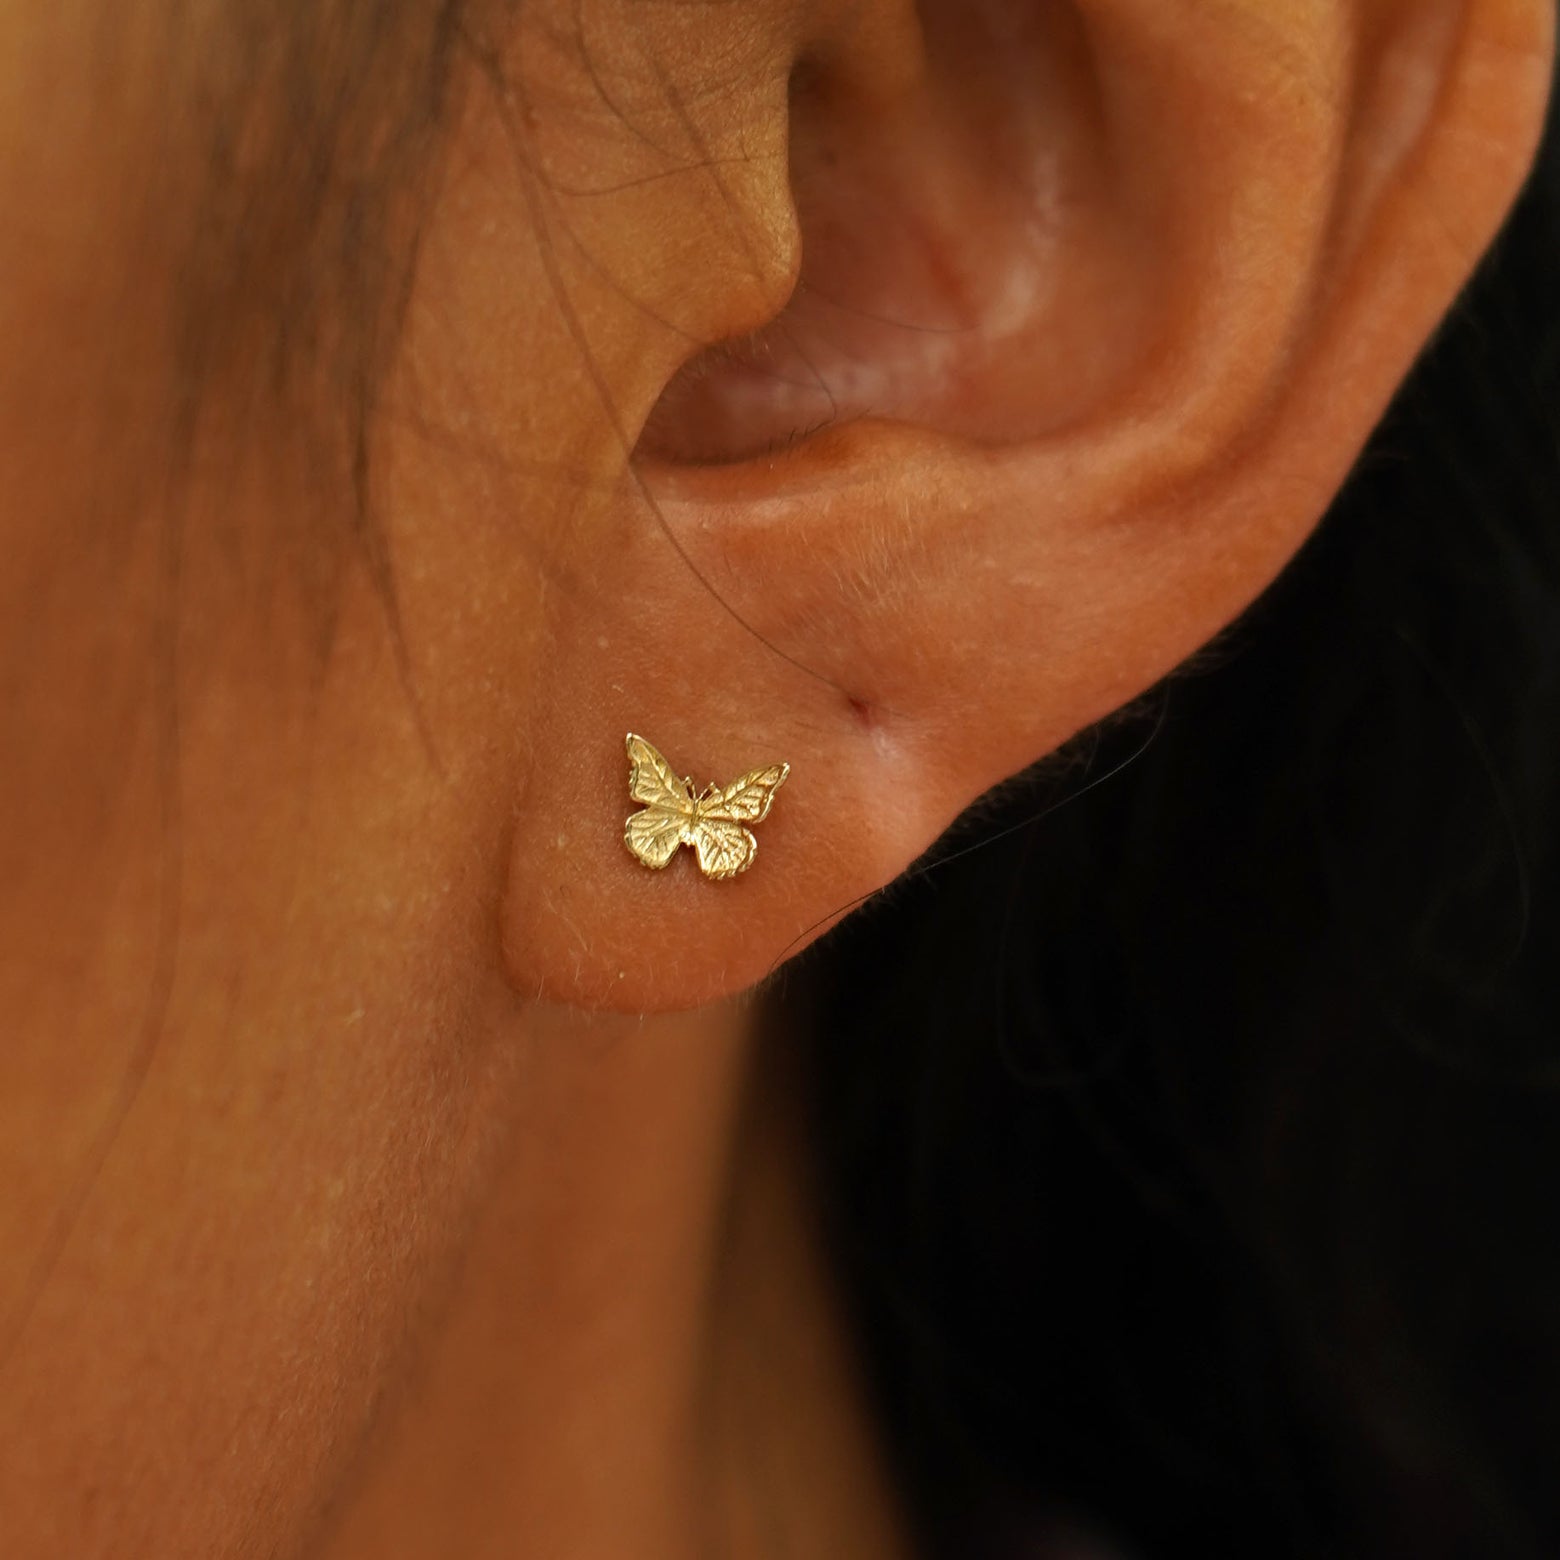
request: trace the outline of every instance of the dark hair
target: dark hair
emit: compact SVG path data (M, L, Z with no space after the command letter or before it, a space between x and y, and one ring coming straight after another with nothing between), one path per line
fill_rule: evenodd
M814 1132L833 1240L905 1489L934 1553L971 1560L973 1520L1002 1526L1004 1510L1085 1520L1138 1554L1487 1557L1560 1555L1560 721L1560 130L1552 122L1541 162L1506 232L1401 393L1320 531L1275 588L1207 657L989 806L905 883L817 950L788 994L813 1031Z

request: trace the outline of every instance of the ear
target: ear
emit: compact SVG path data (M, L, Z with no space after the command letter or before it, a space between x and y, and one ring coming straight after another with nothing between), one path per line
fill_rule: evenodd
M513 981L532 994L646 1010L695 1004L754 983L848 904L894 879L980 793L1147 688L1240 612L1282 567L1326 508L1385 404L1497 229L1528 166L1542 122L1552 51L1548 0L1233 0L1180 8L1155 0L1086 0L1045 6L947 0L942 5L839 7L872 20L820 36L816 7L786 9L769 66L790 90L721 99L748 148L789 142L790 163L746 161L726 183L713 157L697 177L758 219L750 262L734 264L721 239L691 253L672 219L635 228L637 299L704 297L719 323L701 333L668 325L616 380L608 338L584 332L633 455L570 555L576 584L548 615L545 686L530 704L534 759L517 816L502 935ZM664 872L645 871L622 846L629 801L622 733L641 731L699 785L784 760L792 774L762 825L754 868L727 883L702 880L688 851ZM790 273L800 232L800 280L784 305L754 279Z

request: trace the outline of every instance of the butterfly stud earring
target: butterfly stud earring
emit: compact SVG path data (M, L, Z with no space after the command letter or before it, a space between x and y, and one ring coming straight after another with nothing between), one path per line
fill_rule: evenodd
M789 776L789 765L782 763L748 772L724 787L711 783L696 795L691 778L678 779L662 754L646 740L632 733L626 736L630 797L644 807L626 820L624 840L629 851L648 869L666 869L683 844L693 848L704 877L725 880L746 871L756 858L757 842L748 826L767 818L776 792Z

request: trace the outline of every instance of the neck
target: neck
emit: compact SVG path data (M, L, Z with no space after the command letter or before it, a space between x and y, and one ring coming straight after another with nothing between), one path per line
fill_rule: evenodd
M442 1554L679 1560L698 1555L757 1560L784 1553L835 1553L880 1560L903 1553L811 1218L795 1128L795 1095L768 1066L755 1075L750 1014L731 1005L668 1020L554 1021L529 1044L524 1119L468 1252L460 1282L433 1330L417 1377L395 1409L327 1552L329 1560L404 1560Z

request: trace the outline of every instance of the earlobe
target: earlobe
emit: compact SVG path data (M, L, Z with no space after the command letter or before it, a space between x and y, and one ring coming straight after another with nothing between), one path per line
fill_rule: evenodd
M896 876L975 796L1151 685L1249 604L1323 513L1384 405L1510 205L1538 138L1552 47L1547 0L1166 9L1154 0L1026 9L1019 25L1002 5L926 7L928 74L896 101L863 105L814 88L794 102L793 170L805 257L794 303L757 337L723 347L672 380L637 452L644 493L624 498L604 595L560 628L565 675L582 690L555 729L575 768L568 782L606 826L588 878L523 821L505 936L518 981L569 999L645 1008L687 1005L751 984L848 904ZM639 869L614 841L614 731L646 725L702 776L733 774L782 753L795 767L782 805L763 827L761 865L727 885Z

